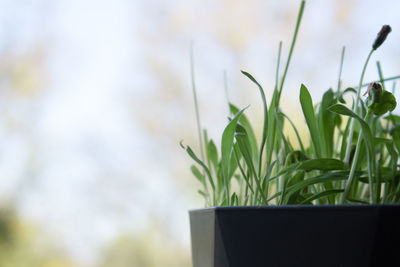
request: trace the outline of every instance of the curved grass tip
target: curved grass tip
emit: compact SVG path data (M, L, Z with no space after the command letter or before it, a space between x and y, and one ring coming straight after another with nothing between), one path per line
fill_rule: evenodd
M186 149L185 145L183 143L184 140L182 140L184 139L180 140L179 145L182 147L180 148Z

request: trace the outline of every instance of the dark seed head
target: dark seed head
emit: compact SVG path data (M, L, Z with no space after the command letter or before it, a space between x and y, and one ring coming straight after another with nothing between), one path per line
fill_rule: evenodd
M382 90L382 87L380 83L373 82L368 85L366 93L363 95L369 94L370 96L371 92L380 92L381 94Z
M365 94L368 94L368 100L370 105L375 104L373 103L378 103L382 94L382 88L381 84L375 82L370 84L369 85Z
M378 83L373 82L374 83L370 83L368 86L366 92L362 95L367 96L365 95L369 96L371 94L371 90L379 88L380 84Z
M391 27L388 25L383 25L375 40L373 44L373 50L376 50L385 40L387 36L391 31Z

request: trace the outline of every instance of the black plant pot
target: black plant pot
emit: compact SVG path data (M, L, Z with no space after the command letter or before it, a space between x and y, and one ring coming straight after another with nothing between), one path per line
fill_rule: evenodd
M190 211L190 217L193 267L296 267L300 266L309 267L339 267L400 266L400 205L345 205L343 206L278 206L256 207L220 207Z

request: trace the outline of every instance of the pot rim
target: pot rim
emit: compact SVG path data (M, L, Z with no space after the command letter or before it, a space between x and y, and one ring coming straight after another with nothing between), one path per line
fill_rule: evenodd
M324 210L328 209L333 210L366 209L377 209L385 207L391 207L400 208L400 203L386 203L384 204L348 204L334 205L330 204L324 205L279 205L257 206L219 206L203 208L195 209L190 209L188 213L207 213L215 211L245 211L268 210L317 210L319 209Z

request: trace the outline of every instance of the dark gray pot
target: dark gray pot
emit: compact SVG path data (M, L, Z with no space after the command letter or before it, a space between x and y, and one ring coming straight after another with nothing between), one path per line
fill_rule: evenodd
M295 267L299 266L310 267L337 267L400 266L400 205L354 205L332 206L324 205L322 206L278 206L256 207L220 207L190 211L190 217L193 267Z

